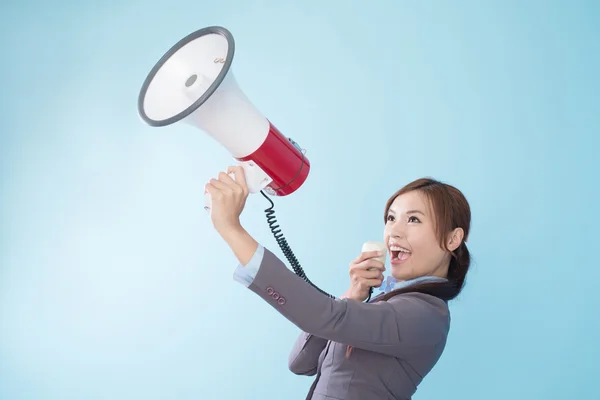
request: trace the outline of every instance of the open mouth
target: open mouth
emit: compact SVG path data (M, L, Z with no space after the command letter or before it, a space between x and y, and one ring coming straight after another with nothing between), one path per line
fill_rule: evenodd
M392 246L390 247L391 259L391 263L393 264L397 264L402 263L409 259L411 255L410 251L401 247L396 246Z

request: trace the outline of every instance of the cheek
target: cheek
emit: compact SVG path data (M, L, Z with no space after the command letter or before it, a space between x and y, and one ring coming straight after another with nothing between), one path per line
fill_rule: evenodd
M422 256L432 256L438 253L439 247L437 244L436 239L424 234L419 233L413 236L412 236L409 242L414 251L419 253Z
M389 229L386 227L385 229L384 227L383 235L383 239L386 240L387 240L390 235Z

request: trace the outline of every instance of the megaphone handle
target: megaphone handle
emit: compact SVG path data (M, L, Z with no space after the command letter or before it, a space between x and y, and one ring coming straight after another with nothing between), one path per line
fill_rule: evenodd
M246 182L250 193L256 193L264 189L264 188L273 181L257 164L251 161L242 161L236 160L238 165L243 168ZM209 192L204 194L204 209L208 212L210 212L212 206ZM231 173L228 175L235 180L235 174Z
M261 169L255 162L251 161L242 161L236 160L238 165L242 167L244 171L245 178L248 189L250 193L257 193L265 188L269 184L272 182L272 178Z
M204 209L208 212L210 213L212 205L212 203L210 193L206 192L204 194Z
M210 194L211 193L205 192L204 195L204 209L208 212L210 213L212 206L212 200ZM232 173L227 174L234 180L235 180L235 175L236 174Z

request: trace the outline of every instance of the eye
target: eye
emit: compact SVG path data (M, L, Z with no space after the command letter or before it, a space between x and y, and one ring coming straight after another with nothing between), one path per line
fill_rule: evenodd
M395 220L394 216L390 215L389 216L388 214L387 219L388 222L393 221Z
M408 222L412 222L419 223L420 221L417 217L413 216L411 216L408 218Z

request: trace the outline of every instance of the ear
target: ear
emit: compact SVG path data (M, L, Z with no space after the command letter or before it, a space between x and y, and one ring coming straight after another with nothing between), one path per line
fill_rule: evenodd
M464 236L464 231L462 228L458 227L453 230L448 236L447 247L450 252L454 251L459 247L463 240Z

